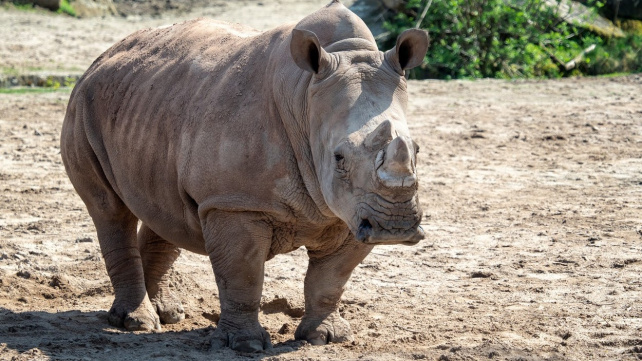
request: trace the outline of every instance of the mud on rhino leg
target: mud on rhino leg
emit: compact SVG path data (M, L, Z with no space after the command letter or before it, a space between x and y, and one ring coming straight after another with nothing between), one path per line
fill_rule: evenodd
M140 228L138 234L138 245L141 255L144 272L145 284L149 299L160 317L160 321L166 324L177 323L185 318L184 310L179 300L171 291L169 285L169 279L171 268L173 264L180 254L179 248L163 239L151 230L148 226L143 223Z
M368 254L371 250L372 246L362 244L353 239L348 239L340 248L331 254L320 257L315 256L315 252L308 251L310 258L304 286L305 300L305 313L295 332L295 339L305 340L314 345L321 345L333 342L344 342L353 340L352 333L349 323L341 317L338 311L339 303L347 282L353 270Z
M210 212L206 217L204 225L204 233L207 251L211 260L218 288L221 307L221 315L212 342L212 349L227 347L244 352L257 352L271 347L270 336L260 324L258 318L264 275L264 264L269 253L272 233L271 229L258 214L247 212Z

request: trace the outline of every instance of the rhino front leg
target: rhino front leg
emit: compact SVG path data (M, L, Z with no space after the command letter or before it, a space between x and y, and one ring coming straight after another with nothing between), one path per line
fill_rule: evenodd
M272 347L269 335L258 321L258 315L264 277L264 264L267 259L271 244L272 230L262 218L254 213L238 212L233 213L223 212L210 212L207 216L204 231L207 251L211 260L218 288L221 307L221 314L212 343L212 349L218 349L226 346L241 352L257 352Z
M171 291L169 287L169 279L171 267L180 254L180 250L174 245L168 242L156 234L147 225L142 224L138 233L138 246L141 254L144 272L145 282L146 289L151 302L156 309L162 323L168 324L177 323L185 318L184 310L179 300Z
M316 257L314 252L309 252L310 259L304 285L305 301L305 314L295 332L295 338L305 340L314 345L320 345L332 342L343 342L352 340L352 333L349 323L341 317L338 311L339 303L347 282L353 270L368 254L373 246L363 244L350 237L340 248L331 254L320 257Z

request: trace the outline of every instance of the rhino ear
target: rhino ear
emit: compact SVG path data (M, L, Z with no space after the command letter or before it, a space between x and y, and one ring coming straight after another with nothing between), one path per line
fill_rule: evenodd
M402 71L416 67L422 63L429 45L429 36L427 31L419 29L408 29L398 36L395 48L390 50L386 54L386 58L392 63L394 67Z
M301 69L318 74L321 68L330 62L330 55L321 47L316 34L310 31L301 29L293 29L290 47L291 55L295 62Z

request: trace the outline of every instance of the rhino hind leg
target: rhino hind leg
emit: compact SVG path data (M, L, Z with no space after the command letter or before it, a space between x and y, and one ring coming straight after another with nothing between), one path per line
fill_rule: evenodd
M310 258L304 286L305 300L305 313L295 332L295 339L305 340L314 345L323 345L329 343L339 343L353 340L352 332L349 323L341 317L338 311L338 306L346 284L354 268L365 258L372 248L372 246L361 243L349 238L338 250L322 257L316 257L313 251L308 251Z
M96 228L98 239L108 274L115 292L115 299L109 312L108 319L111 325L134 331L150 331L160 329L160 321L149 299L145 288L143 267L140 253L136 243L136 228L138 220L126 206L111 187L104 174L99 162L93 155L93 151L85 137L73 137L63 131L63 159L71 182L85 204ZM81 132L76 132L71 135L76 135Z
M138 247L136 230L138 219L124 203L112 187L104 169L100 159L107 159L105 150L101 148L100 137L94 137L93 148L88 138L86 124L96 124L86 104L82 84L70 99L70 105L64 121L61 137L61 156L70 181L85 204L95 226L105 265L115 293L115 299L108 315L109 323L117 327L124 327L129 330L151 331L160 329L160 320L148 297L145 285L142 261Z
M105 210L96 211L95 207L89 214L91 214L95 224L101 249L109 276L115 292L115 300L109 312L108 320L111 325L118 327L123 327L131 331L154 331L160 329L160 321L145 289L143 266L140 253L136 243L136 232L137 218L124 207L116 217L112 214L106 214Z
M173 264L180 254L179 248L163 239L151 230L148 226L143 223L140 228L138 234L138 246L141 254L144 272L145 282L146 289L150 300L159 316L162 323L167 324L177 323L185 318L185 313L180 301L171 291L169 285L169 279L171 268Z

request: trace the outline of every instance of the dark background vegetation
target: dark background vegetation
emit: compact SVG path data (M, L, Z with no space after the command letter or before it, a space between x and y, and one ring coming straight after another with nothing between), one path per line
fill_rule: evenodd
M534 78L553 78L584 75L600 75L642 72L642 3L634 0L379 0L357 0L352 7L371 27L382 50L392 47L398 35L407 28L418 27L428 30L431 37L431 47L422 66L412 70L408 77L417 79ZM183 13L199 7L220 6L221 1L193 0L0 0L26 10L35 6L45 7L63 14L82 17L101 16L159 16L167 12ZM375 16L370 18L357 10L364 4L375 8ZM569 7L581 7L585 13L571 18L567 11ZM610 28L606 30L595 23L607 24Z
M596 75L637 72L642 72L642 22L631 19L618 19L611 6L601 1L592 0L584 1L589 10L580 21L589 23L582 25L563 16L560 8L571 2L534 0L408 0L393 14L389 14L384 23L385 34L381 38L380 45L382 49L392 46L398 34L408 28L418 26L429 31L431 38L431 46L423 66L409 74L413 78L438 78L443 79L466 78L550 78L580 75ZM601 15L611 16L622 31L617 35L605 33L591 26L590 22Z

